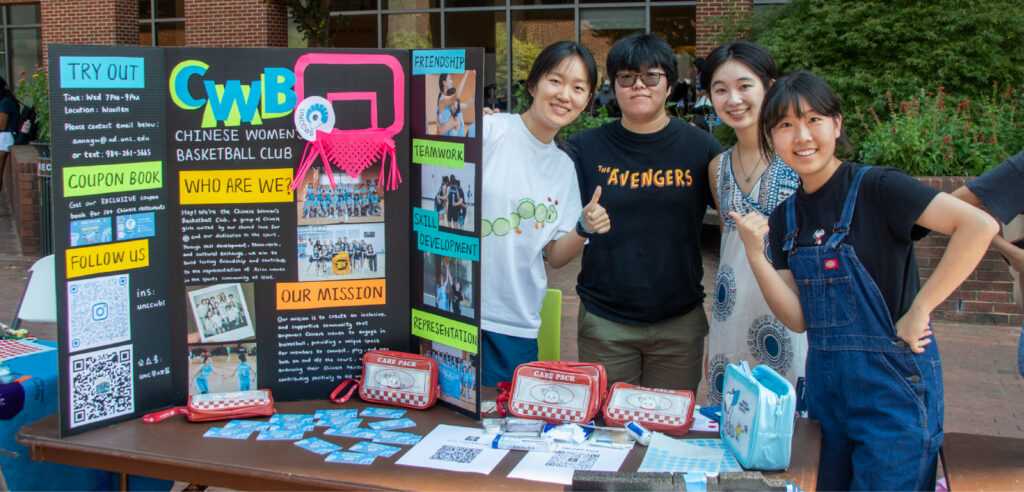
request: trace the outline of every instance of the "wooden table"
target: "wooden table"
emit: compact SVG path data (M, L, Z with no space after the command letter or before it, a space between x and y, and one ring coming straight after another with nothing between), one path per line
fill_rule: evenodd
M253 437L244 441L201 437L206 430L223 422L189 423L180 415L155 424L146 424L136 419L62 439L58 435L58 416L54 414L20 429L18 441L30 448L32 459L166 479L249 490L405 489L414 490L562 490L562 485L506 478L525 453L511 450L489 476L393 465L403 452L389 458L378 457L372 466L325 463L322 457L293 445L291 441L258 441ZM820 436L818 423L797 418L791 464L789 471L765 475L789 480L805 490L813 490L816 482ZM438 406L427 411L410 411L406 414L418 425L405 431L425 435L438 424L478 427L477 421ZM279 413L311 414L320 409L365 407L364 403L351 401L340 407L325 400L299 402L278 402L274 405ZM646 448L637 444L619 470L635 471L642 461ZM322 427L309 434L349 447L356 439L322 435ZM707 438L716 434L690 432L686 437Z
M944 437L943 448L948 476L950 491L985 491L1024 490L1024 439L973 435L958 433L947 433Z

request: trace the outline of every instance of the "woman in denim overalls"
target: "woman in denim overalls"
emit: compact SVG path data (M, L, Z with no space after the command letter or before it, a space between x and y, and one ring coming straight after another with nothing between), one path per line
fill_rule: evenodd
M822 441L817 488L825 490L934 490L937 452L942 441L942 381L940 361L929 324L930 312L967 277L984 253L998 225L985 214L948 195L932 190L901 172L839 161L834 155L836 141L844 142L841 113L836 95L824 80L808 72L798 72L779 78L766 95L759 122L763 153L774 152L800 176L802 188L774 211L768 221L758 214L730 214L737 222L752 269L773 313L792 331L808 333L807 396L809 414L821 422ZM912 244L914 225L952 235L947 251L927 282L919 290ZM772 260L762 254L771 223L769 250ZM804 218L815 218L814 223L800 224Z

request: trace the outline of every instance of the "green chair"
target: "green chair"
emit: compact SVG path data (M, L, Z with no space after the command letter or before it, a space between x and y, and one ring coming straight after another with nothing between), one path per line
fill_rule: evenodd
M541 323L538 334L538 361L556 361L560 359L560 332L561 314L562 292L556 289L547 289L541 311Z

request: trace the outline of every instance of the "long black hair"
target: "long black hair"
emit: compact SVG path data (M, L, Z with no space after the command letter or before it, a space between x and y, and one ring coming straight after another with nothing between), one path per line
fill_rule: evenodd
M563 61L573 56L579 57L583 62L589 87L587 92L591 97L596 90L597 82L597 72L596 63L591 53L582 44L572 41L559 41L548 46L540 53L533 63L525 84L528 105L533 103L532 91L539 83L542 77L558 67Z
M764 87L768 88L774 79L778 78L778 72L774 59L768 50L757 44L742 40L737 40L720 46L711 52L704 60L700 75L700 81L702 88L710 90L714 73L717 69L730 60L734 60L743 64L760 79Z
M9 97L17 101L17 99L7 82L3 77L0 77L0 100Z
M842 117L839 100L835 92L827 82L816 74L806 71L796 71L780 78L767 90L758 120L759 146L761 153L769 159L775 154L771 141L771 131L792 111L798 118L802 118L804 113L801 103L805 103L809 109L824 116L835 119ZM851 149L844 129L835 142L847 150Z

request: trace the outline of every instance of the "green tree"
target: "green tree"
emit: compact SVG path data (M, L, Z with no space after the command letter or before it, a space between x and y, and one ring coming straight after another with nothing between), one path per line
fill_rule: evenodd
M1024 82L1024 21L1024 4L1018 0L932 0L928 2L873 0L794 0L787 5L749 15L745 22L728 25L721 42L736 37L744 37L765 47L775 56L782 73L798 70L810 70L825 78L837 91L848 119L858 110L872 109L880 115L889 115L887 94L898 100L910 99L924 91L933 92L942 86L950 94L977 100L991 92L993 84L1019 86ZM854 145L865 132L856 125L848 125Z

